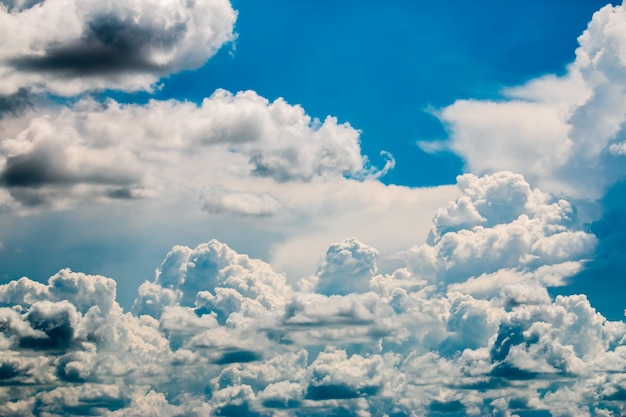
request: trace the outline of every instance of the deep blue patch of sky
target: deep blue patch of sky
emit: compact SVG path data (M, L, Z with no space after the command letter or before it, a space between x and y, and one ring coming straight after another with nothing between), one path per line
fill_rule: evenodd
M250 89L271 100L282 97L292 104L301 104L309 115L322 118L330 114L362 131L362 150L376 166L382 166L384 162L378 151L387 149L397 160L396 168L383 178L383 182L413 186L428 186L452 183L464 165L459 158L448 153L434 155L423 152L416 145L417 140L441 140L446 138L445 129L427 109L443 107L461 98L497 98L502 87L517 85L533 77L548 73L561 74L573 59L578 37L586 27L594 12L607 3L595 0L529 0L524 2L483 0L469 1L408 1L345 0L333 1L305 0L232 0L239 13L236 29L239 37L234 48L225 47L201 69L177 74L163 81L163 88L150 97L160 99L177 98L199 102L220 87L234 92ZM150 96L145 94L107 93L121 101L146 101Z

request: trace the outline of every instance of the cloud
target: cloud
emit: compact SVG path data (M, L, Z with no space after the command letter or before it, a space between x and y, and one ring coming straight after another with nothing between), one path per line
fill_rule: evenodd
M115 89L131 91L150 90L159 78L182 70L199 68L225 43L234 40L233 27L237 15L227 0L192 2L177 1L165 3L127 2L114 2L106 5L96 1L66 2L47 0L43 2L30 1L2 2L0 9L1 35L0 73L5 81L2 94L13 94L21 88L42 88L55 94L71 96L90 90Z
M0 95L0 119L6 116L4 114L15 117L19 115L28 108L32 106L32 104L28 97L28 93L25 89L21 89L16 92L12 94L8 95Z
M521 175L508 172L500 172L479 178L471 174L462 175L458 181L463 193L461 197L436 213L429 242L413 248L410 263L415 274L426 279L453 282L464 281L469 277L484 273L492 273L502 269L517 268L522 271L529 267L534 269L543 265L554 265L590 256L595 248L596 238L592 234L570 229L571 225L576 224L575 212L570 203L564 200L555 201L553 197L529 186Z
M226 190L222 187L218 186L214 186L204 191L201 198L203 202L202 209L212 213L216 213L229 212L243 215L258 216L270 216L275 214L282 206L280 202L267 193L241 192Z
M548 411L554 415L614 415L626 412L619 400L624 391L626 376L621 370L626 364L626 324L607 320L592 307L584 295L551 297L546 290L577 271L593 240L572 217L571 204L530 187L520 175L507 172L481 177L469 175L458 178L462 194L435 214L430 241L409 251L409 263L389 273L376 270L381 254L353 237L329 246L316 272L298 286L263 261L241 254L215 239L193 248L175 245L164 259L153 281L141 284L132 311L125 313L116 300L116 282L109 278L62 270L43 284L25 278L0 286L0 376L2 384L0 410L3 415L53 414L118 416L158 414L215 415L324 415L338 413L373 415L423 413L498 414ZM477 260L493 273L476 273L468 256L449 257L459 248L478 248L478 235L494 236L494 256ZM584 250L571 250L571 239L552 239L560 233L581 234ZM530 231L528 236L510 245L521 220ZM447 251L436 247L453 236L457 246ZM414 257L429 247L431 258ZM548 254L536 261L537 249ZM436 274L423 274L437 264ZM538 243L548 239L550 250Z
M239 255L227 246L215 240L199 246L193 250L183 247L175 247L168 254L159 271L154 284L146 283L140 287L140 294L144 293L147 298L138 298L135 303L135 311L139 314L144 312L143 307L154 308L155 289L160 294L156 297L160 300L167 289L170 305L179 304L189 307L195 307L199 312L212 311L221 323L232 321L245 320L248 315L254 316L284 304L291 291L286 282L285 276L274 272L269 265L259 260L250 259L247 255ZM237 315L246 309L244 316Z
M502 100L459 100L440 111L439 115L451 134L446 146L464 158L468 171L479 174L506 169L524 174L529 181L545 190L581 199L598 199L609 186L625 174L623 156L620 151L623 140L624 113L623 94L625 68L623 54L626 35L623 30L626 13L622 5L614 6L608 5L595 13L588 27L580 37L575 61L568 66L567 73L560 77L550 75L532 80L521 86L505 89L502 93Z
M622 181L613 185L601 200L603 210L601 218L591 223L590 230L598 237L598 243L593 257L579 273L573 277L572 282L567 289L569 293L584 293L604 314L613 319L623 319L625 312L623 303L615 288L620 288L623 277L622 271L625 264L626 247L624 243L626 236L626 219L624 215L626 206L626 184Z
M607 5L594 14L587 28L578 39L579 46L576 50L576 59L567 68L567 72L562 76L547 75L530 81L523 85L504 89L500 100L459 100L439 112L440 119L446 123L451 136L445 145L465 158L467 170L476 174L505 169L522 173L530 183L542 189L586 203L579 204L580 217L591 224L591 229L600 241L585 268L573 279L570 287L563 290L570 294L582 291L609 316L616 319L623 317L623 306L613 297L614 291L606 291L601 288L615 288L623 246L606 234L608 223L613 231L620 230L617 206L623 206L617 195L622 187L625 171L625 110L623 97L626 70L624 56L626 12L623 5ZM604 280L602 285L589 285L591 276L595 280ZM468 217L473 213L463 212Z
M316 291L322 294L330 295L337 294L344 295L349 293L356 292L367 287L369 281L377 271L376 260L378 253L375 249L360 242L356 238L351 238L330 246L323 261L320 266L313 280L317 284Z
M0 146L2 172L0 179L15 200L27 206L39 205L66 206L75 202L147 196L167 186L203 188L204 208L214 212L229 211L241 214L270 215L280 207L278 201L266 192L251 190L232 192L216 181L226 181L229 177L270 178L278 182L301 181L308 182L318 178L377 175L360 153L359 132L348 124L339 124L335 118L329 117L323 122L309 117L300 106L292 106L280 98L272 103L250 91L233 94L219 89L200 105L175 101L152 101L146 105L125 105L109 100L102 104L86 99L69 107L51 108L49 113L33 112L22 128L17 128Z

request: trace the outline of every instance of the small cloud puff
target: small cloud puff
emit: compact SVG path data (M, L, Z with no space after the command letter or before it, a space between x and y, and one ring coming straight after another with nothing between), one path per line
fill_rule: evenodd
M218 214L223 212L250 216L270 216L275 214L282 206L278 200L268 193L245 192L233 191L227 190L220 186L214 186L202 191L201 198L203 204L202 209L211 213Z

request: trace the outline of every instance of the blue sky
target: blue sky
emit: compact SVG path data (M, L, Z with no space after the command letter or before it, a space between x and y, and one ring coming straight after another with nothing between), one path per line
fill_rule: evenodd
M626 325L624 315L626 132L626 12L621 6L592 1L463 2L283 1L204 0L200 1L0 0L0 261L0 415L139 416L161 415L558 416L616 416L626 414Z

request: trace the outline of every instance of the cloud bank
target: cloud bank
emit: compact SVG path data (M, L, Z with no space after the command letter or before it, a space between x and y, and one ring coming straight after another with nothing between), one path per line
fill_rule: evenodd
M468 174L458 179L463 194L435 214L430 241L407 250L406 265L390 273L378 273L379 251L353 238L331 245L314 274L295 284L264 261L241 254L215 239L194 248L175 246L165 257L154 280L142 283L131 311L125 313L116 301L116 282L109 278L62 270L42 284L25 278L0 286L1 411L3 415L100 415L121 416L154 415L437 415L442 414L505 415L545 410L555 415L623 415L626 374L617 370L626 367L626 324L607 320L593 309L584 295L550 297L546 290L567 280L593 251L596 237L579 229L569 203L532 188L517 174L503 172L481 178ZM496 203L511 209L506 213L493 209Z

